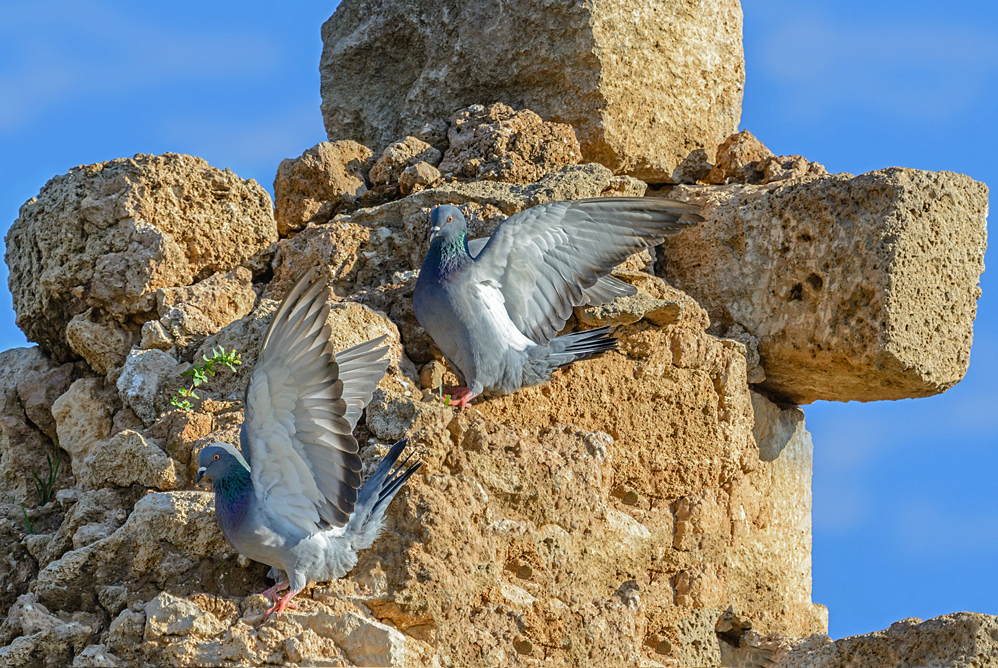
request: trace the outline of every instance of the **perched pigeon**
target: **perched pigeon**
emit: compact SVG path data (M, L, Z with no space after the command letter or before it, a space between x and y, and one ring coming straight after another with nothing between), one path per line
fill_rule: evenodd
M557 336L577 306L607 303L617 297L635 293L634 288L608 275L612 268L632 254L702 221L697 205L656 198L607 197L546 203L526 209L501 223L487 241L469 244L465 218L455 206L439 206L431 212L431 244L422 265L414 292L414 310L418 321L434 340L463 385L452 394L462 408L480 393L505 394L525 386L545 382L555 369L615 347L617 341L609 336L609 327Z
M265 336L246 391L245 418L240 436L241 452L228 443L213 443L200 452L196 483L209 476L214 484L216 517L227 540L244 556L269 565L277 584L263 593L275 601L265 616L296 606L289 601L310 582L343 577L357 563L357 552L370 546L378 536L388 504L421 463L404 468L408 458L391 472L405 447L404 439L395 444L363 487L358 444L351 433L388 364L382 337L333 354L327 317L329 289L309 272L292 288L276 312ZM281 598L276 593L290 586L290 591Z

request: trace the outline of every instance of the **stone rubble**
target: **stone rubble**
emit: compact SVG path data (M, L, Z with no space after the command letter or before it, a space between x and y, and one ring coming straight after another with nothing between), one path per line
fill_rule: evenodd
M908 619L870 636L829 641L827 609L811 601L811 442L799 404L817 400L889 399L942 392L966 371L986 236L987 188L961 175L896 169L837 176L799 156L776 156L737 123L743 75L739 4L732 0L675 12L614 2L556 8L530 0L502 6L379 0L370 7L346 0L323 29L323 111L330 138L278 167L274 211L262 187L187 155L140 156L76 168L46 184L10 229L7 258L18 323L39 346L0 354L0 666L378 666L567 665L701 666L982 665L994 655L995 618L963 613L922 623ZM263 623L267 567L235 554L216 525L211 494L193 486L199 451L213 441L238 443L244 393L263 333L294 280L313 266L331 282L330 334L337 351L384 334L391 362L357 430L366 476L396 439L406 437L423 466L388 508L385 532L345 579L306 587L297 610ZM438 393L457 380L413 315L411 301L432 207L453 203L467 216L470 238L487 237L504 219L536 204L564 199L647 195L704 203L707 222L627 260L612 272L637 294L576 311L566 329L613 325L620 349L557 372L550 383L454 411ZM169 405L185 370L217 347L240 352L243 364L209 379L190 413ZM374 85L361 72L388 64L398 76ZM55 485L42 489L33 479L48 472Z
M7 234L6 260L10 270L9 283L21 329L58 363L72 358L74 350L67 338L69 320L78 319L76 339L106 344L95 370L102 374L117 366L137 339L139 325L134 322L155 311L157 289L188 285L215 272L232 270L278 239L269 194L254 181L244 181L228 170L216 170L200 158L173 154L141 155L75 168L50 180L36 197L26 203ZM81 349L75 353L91 361Z

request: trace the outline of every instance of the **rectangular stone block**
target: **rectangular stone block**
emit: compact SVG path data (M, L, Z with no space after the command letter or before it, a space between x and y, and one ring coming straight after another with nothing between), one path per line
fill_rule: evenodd
M891 168L857 176L837 175L756 186L678 187L671 196L705 204L707 222L665 241L658 271L671 283L691 295L709 312L714 334L742 329L757 340L765 379L760 385L773 395L800 405L818 400L861 401L922 397L941 393L961 380L968 367L986 243L987 186L962 174Z
M705 148L711 159L720 141L738 129L744 81L741 8L738 0L600 0L585 3L545 2L541 0L374 0L344 0L322 30L324 49L320 65L323 116L329 140L352 139L378 150L470 105L500 102L535 111L544 119L573 125L579 138L584 162L597 162L649 182L671 182L672 172L692 150Z

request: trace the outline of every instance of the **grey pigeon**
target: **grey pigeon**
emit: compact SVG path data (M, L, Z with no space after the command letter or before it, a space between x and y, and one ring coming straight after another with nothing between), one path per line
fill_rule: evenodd
M414 289L415 317L432 338L463 385L451 395L462 408L479 394L499 395L548 380L554 369L616 347L607 327L558 336L577 306L606 303L621 295L634 294L634 288L608 275L611 270L630 255L702 221L699 206L658 198L608 197L540 204L515 214L499 225L487 241L469 244L466 221L458 208L446 204L431 211L431 242Z
M357 563L357 552L371 546L379 534L388 504L421 463L405 468L408 458L392 471L406 445L405 439L394 444L373 475L361 486L361 462L353 429L388 365L382 336L334 355L327 322L329 289L309 272L295 284L276 312L265 335L246 391L245 417L240 436L241 452L228 443L213 443L200 452L196 484L208 476L214 484L216 518L227 540L245 557L270 565L277 584L263 593L275 600L265 617L295 605L289 601L310 582L343 577ZM280 598L276 593L290 587L289 592Z

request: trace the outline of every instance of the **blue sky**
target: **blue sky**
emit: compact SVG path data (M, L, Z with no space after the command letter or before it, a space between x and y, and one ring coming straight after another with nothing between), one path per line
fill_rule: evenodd
M324 139L318 93L319 28L336 3L295 0L146 3L99 1L3 0L0 28L0 219L5 232L23 204L51 177L75 166L139 153L192 153L271 188L277 164ZM969 375L945 395L926 399L862 404L820 403L804 408L815 443L814 504L814 601L829 605L832 637L874 631L908 616L926 618L963 609L998 614L998 488L993 480L998 469L998 388L998 318L993 279L985 273ZM893 165L963 172L992 185L998 184L995 137L998 126L998 12L992 0L939 2L744 0L747 77L742 124L778 154L801 154L833 171L862 172ZM26 344L14 324L9 292L0 289L0 349Z

